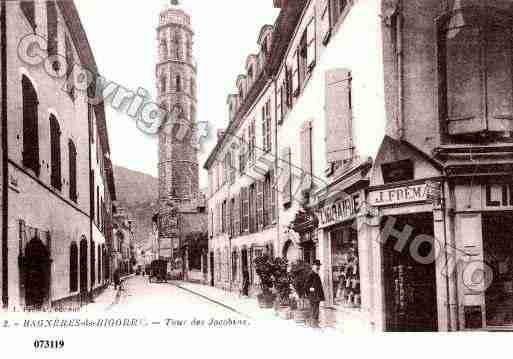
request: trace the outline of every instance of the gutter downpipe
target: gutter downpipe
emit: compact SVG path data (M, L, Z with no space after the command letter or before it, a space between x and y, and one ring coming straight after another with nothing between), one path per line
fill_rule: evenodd
M8 118L7 111L7 29L6 0L1 0L1 5L0 26L1 36L0 40L1 44L1 93L1 122L2 162L2 170L3 174L2 183L2 231L1 235L2 243L2 304L3 308L7 308L9 303L8 286L8 199L8 140L7 131L8 127L7 122Z
M444 236L444 253L445 265L447 269L449 259L448 252L452 247L448 246L447 234L447 230L446 215L447 217L446 194L447 192L445 187L446 185L445 179L442 185L442 195L441 206L443 218ZM447 329L449 332L454 330L452 323L451 302L450 274L448 271L445 276L445 281L447 297L446 303L447 323Z
M398 113L397 117L398 133L399 140L404 140L404 98L403 100L404 92L404 78L403 69L404 65L403 60L403 24L402 5L402 1L398 0L397 18L396 25L397 60L398 84Z

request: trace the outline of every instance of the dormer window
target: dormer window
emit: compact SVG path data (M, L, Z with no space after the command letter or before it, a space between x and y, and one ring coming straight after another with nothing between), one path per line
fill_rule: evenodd
M250 81L253 80L253 66L250 66L248 70L248 77Z
M438 40L440 79L439 84L439 104L442 127L447 135L455 136L497 133L505 134L513 131L513 103L512 34L513 22L512 14L496 9L482 6L462 8L447 14L438 19Z

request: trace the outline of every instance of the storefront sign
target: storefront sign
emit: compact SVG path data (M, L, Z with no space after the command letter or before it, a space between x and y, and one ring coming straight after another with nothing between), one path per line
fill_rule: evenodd
M424 182L423 184L399 187L395 188L376 191L369 193L369 201L370 205L375 206L381 206L416 202L427 201L427 186Z
M318 213L319 221L319 227L321 228L329 226L345 221L349 219L353 216L357 214L360 207L360 195L355 195L353 196L349 196L343 199L330 204L321 209Z

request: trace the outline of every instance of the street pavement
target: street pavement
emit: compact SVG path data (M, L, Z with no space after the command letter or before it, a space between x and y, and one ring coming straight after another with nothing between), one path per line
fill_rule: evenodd
M279 318L272 309L260 309L255 299L241 298L236 294L223 291L219 289L206 286L182 282L156 283L150 283L147 276L135 276L125 280L122 291L115 291L111 285L90 304L82 308L81 312L93 315L107 313L111 316L143 316L149 323L156 322L165 323L167 319L172 319L177 322L172 326L180 326L180 322L186 323L185 326L189 326L194 319L202 320L207 323L212 320L219 321L231 320L231 322L244 323L249 326L256 327L272 326L274 329L281 328L285 330L303 330L304 326L298 324L291 320L284 320Z

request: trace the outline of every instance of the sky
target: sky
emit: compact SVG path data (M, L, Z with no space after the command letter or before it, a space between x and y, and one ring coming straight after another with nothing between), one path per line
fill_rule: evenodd
M206 187L208 182L206 171L202 169L205 161L215 144L217 129L226 127L228 122L226 99L228 94L235 92L235 81L238 74L244 72L245 59L249 54L258 52L257 38L263 24L273 24L280 10L273 8L273 0L225 0L219 1L197 0L181 0L182 6L191 16L195 34L193 51L198 64L197 90L198 94L197 121L208 121L212 130L212 135L199 155L201 187ZM156 94L155 73L157 54L156 28L160 12L171 2L163 0L128 1L124 0L74 0L101 73L107 79L134 91L141 87L149 91L154 99ZM112 159L115 164L155 176L158 176L158 137L146 134L137 129L135 122L132 118L111 108L106 108Z

